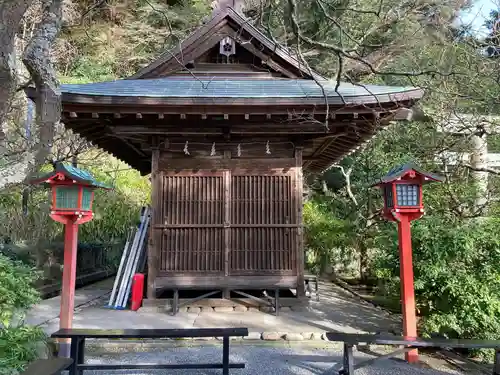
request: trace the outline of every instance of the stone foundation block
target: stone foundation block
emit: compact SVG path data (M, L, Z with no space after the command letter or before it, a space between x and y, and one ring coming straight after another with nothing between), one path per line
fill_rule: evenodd
M244 340L261 340L262 336L260 332L249 332L248 336L244 337Z
M233 312L234 310L235 309L231 306L218 306L213 308L216 313L224 313Z
M234 307L234 311L237 312L247 312L248 310L249 309L245 306L241 305L237 305L235 306Z
M187 312L190 313L194 313L199 314L202 310L202 308L197 306L191 306L193 307L189 306Z
M253 307L248 307L247 311L250 312L258 312L260 311L258 307L255 307L251 306Z
M241 340L244 338L240 336L231 336L230 339L230 341L236 341ZM219 341L223 341L223 337L217 337L215 338Z
M276 341L281 340L281 336L280 333L276 332L263 332L262 335L262 339L268 341Z
M304 340L312 340L313 334L313 332L302 332L301 334Z
M311 337L311 340L315 340L318 341L322 340L322 337L323 333L318 332L314 332Z
M284 339L287 341L303 341L304 339L304 337L299 333L288 333L284 335Z
M262 306L258 309L262 312L264 312L269 313L274 312L274 308L270 306Z

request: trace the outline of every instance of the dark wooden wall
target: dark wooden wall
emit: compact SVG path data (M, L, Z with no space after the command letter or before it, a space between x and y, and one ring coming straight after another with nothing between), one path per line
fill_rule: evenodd
M279 158L231 159L229 150L220 157L195 157L173 158L167 152L153 151L152 193L153 220L152 241L150 246L148 286L152 291L147 295L154 299L155 278L176 275L190 278L190 285L193 286L193 278L212 276L218 280L222 277L251 276L296 276L298 285L303 282L304 266L302 235L302 171L301 149L296 149L295 157ZM253 285L246 285L249 290Z

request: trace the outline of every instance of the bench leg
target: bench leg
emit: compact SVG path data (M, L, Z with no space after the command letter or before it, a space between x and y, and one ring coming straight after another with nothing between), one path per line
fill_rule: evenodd
M223 375L229 375L229 345L230 341L229 340L229 336L224 336L223 339L223 359L222 357L223 363Z
M80 346L83 348L84 344L83 340L79 337L73 337L71 340L70 356L73 360L73 362L68 369L69 371L69 375L80 375L81 371L78 370L78 364L82 364L83 362L83 358L80 358L80 355L83 355L83 349L81 349Z
M81 338L78 347L79 352L78 355L78 364L84 364L85 358L85 338Z
M341 372L342 375L354 375L354 368L353 349L353 345L345 343L344 344L343 364L343 368Z
M496 349L495 354L493 370L493 375L500 375L500 349Z

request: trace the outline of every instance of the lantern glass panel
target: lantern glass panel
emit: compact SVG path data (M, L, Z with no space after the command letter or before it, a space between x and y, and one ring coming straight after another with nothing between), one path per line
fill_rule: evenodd
M84 210L90 210L92 202L92 189L88 188L83 188L82 199L82 205L81 209Z
M76 186L56 186L56 209L78 209L78 194L79 188Z
M393 200L393 195L392 186L390 185L384 187L384 195L385 199L386 207L390 208L394 207Z
M419 201L420 194L419 193L419 185L413 184L397 184L396 186L397 202L398 206L418 206L420 202Z

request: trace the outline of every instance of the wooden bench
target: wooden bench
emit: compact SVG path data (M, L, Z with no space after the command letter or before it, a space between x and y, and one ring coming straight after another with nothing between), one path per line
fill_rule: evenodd
M343 361L343 367L338 374L347 375L353 375L355 370L364 367L382 359L387 359L416 348L463 349L495 349L495 360L493 368L493 375L500 375L500 341L486 340L474 340L440 339L407 338L399 336L360 334L353 334L345 333L329 332L325 334L329 341L344 342ZM357 345L370 345L368 344L381 345L403 346L403 348L388 354L377 357L354 365L353 348Z
M71 357L74 361L69 367L69 375L80 375L83 370L110 370L133 369L222 369L224 375L228 375L230 368L245 369L245 363L229 363L229 342L230 337L243 337L248 336L248 328L202 328L200 329L120 329L115 330L97 329L62 329L52 334L51 337L56 338L71 338ZM173 364L84 364L84 352L85 340L90 338L95 339L128 339L132 338L149 339L182 338L200 338L203 337L223 337L223 344L222 363Z
M70 358L54 358L50 359L40 359L33 362L29 365L25 371L20 374L22 375L59 375L62 371L67 369L74 361Z

